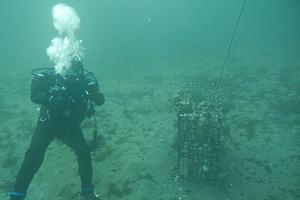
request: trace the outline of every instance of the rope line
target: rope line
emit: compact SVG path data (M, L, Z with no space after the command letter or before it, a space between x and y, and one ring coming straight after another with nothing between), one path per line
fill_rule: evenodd
M215 97L216 92L220 84L221 78L222 78L225 67L230 53L232 45L236 32L239 22L245 7L246 3L247 0L244 0L244 1L240 10L240 12L236 21L234 27L229 44L227 50L225 58L223 62L221 71L217 80L216 81L213 91L213 93L209 101L208 105L206 109L208 109Z

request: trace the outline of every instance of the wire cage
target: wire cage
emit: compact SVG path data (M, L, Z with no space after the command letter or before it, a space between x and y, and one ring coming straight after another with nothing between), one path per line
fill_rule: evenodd
M220 96L213 94L213 84L193 83L191 84L187 84L178 92L178 96L176 98L176 110L178 121L177 123L178 127L177 138L178 162L178 171L179 179L183 181L187 180L195 182L209 182L212 184L217 184L219 179L220 170L221 154L222 149L221 144L221 133L223 125L222 100Z

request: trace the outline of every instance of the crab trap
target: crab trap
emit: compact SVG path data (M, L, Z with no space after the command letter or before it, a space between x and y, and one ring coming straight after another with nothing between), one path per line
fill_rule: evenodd
M177 123L178 127L177 139L178 161L178 171L179 179L183 181L187 180L195 182L209 182L212 184L217 184L219 179L220 171L222 145L221 142L221 135L223 124L222 101L221 96L214 94L212 85L206 84L187 84L178 92L178 96L176 98L176 110L178 121Z

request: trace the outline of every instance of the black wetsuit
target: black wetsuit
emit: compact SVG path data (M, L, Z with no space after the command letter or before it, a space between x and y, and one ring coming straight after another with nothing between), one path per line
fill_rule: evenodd
M92 187L92 167L90 150L83 136L80 126L80 124L86 116L91 114L89 111L89 104L92 103L101 106L104 102L103 94L99 90L99 86L97 80L89 72L79 77L70 77L64 78L59 75L55 74L53 70L49 70L47 71L36 75L32 81L31 90L31 100L35 103L41 105L39 118L32 139L30 146L25 155L23 163L18 173L15 185L15 191L25 193L34 175L38 170L43 162L45 151L53 139L57 138L61 140L71 148L77 154L79 168L78 170L82 183L82 187Z

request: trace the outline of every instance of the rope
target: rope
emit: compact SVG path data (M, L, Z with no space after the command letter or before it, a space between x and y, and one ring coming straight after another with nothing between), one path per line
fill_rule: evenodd
M222 78L225 67L230 53L232 45L236 32L237 28L245 6L247 0L244 0L244 1L240 10L240 12L236 21L234 27L229 44L227 50L225 58L222 65L221 71L217 80L216 81L215 86L213 90L213 93L210 99L206 109L207 110L211 104L215 97L216 92L220 84L221 78Z

